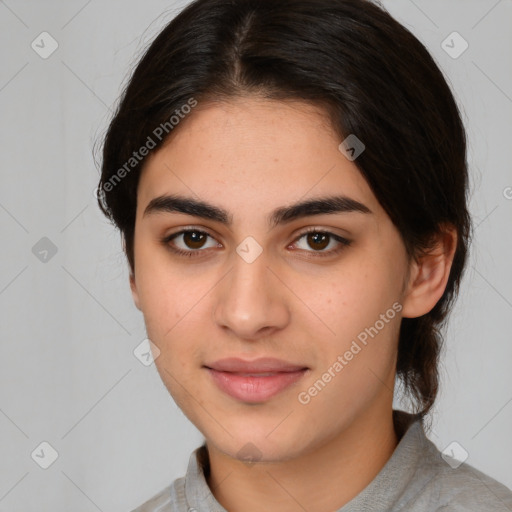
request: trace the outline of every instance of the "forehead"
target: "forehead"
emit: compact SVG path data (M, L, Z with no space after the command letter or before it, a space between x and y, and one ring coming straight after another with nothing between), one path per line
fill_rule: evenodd
M334 132L326 115L322 110L305 103L244 98L228 102L198 105L158 151L149 156L145 163L139 183L138 202L142 210L155 196L178 193L230 206L230 210L262 215L278 206L316 196L343 195L365 204L377 214L380 206L354 162L347 159L339 149L340 137Z

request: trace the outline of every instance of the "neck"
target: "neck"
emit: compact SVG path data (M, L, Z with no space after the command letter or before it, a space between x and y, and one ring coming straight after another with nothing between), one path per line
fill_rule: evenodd
M333 511L341 508L363 490L376 476L391 456L399 440L395 431L391 406L383 412L377 413L371 411L361 416L335 438L298 457L291 460L269 463L255 463L250 466L228 456L207 443L210 467L207 482L217 501L227 510L234 511L254 512L264 510L271 512L295 512L299 510Z

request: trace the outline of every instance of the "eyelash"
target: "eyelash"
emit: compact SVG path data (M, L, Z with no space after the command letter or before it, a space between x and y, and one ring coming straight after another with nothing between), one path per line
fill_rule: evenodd
M292 243L294 244L302 238L310 233L327 235L335 240L340 244L338 248L327 251L305 251L314 253L314 258L319 257L326 257L335 255L343 251L346 247L350 246L352 242L334 233L316 228L309 228L298 235ZM206 235L213 238L208 232L197 229L185 229L164 237L161 241L168 249L179 256L190 257L200 257L202 252L204 252L208 249L198 249L186 251L172 246L170 243L173 239L183 234L190 233L197 233Z

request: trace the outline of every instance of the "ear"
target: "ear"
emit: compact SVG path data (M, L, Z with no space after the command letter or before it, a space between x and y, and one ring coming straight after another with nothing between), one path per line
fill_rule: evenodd
M139 297L135 280L135 276L133 271L129 262L128 261L129 271L129 281L133 299L137 309L141 310ZM121 238L123 249L126 255L126 243L124 233L122 233Z
M132 295L135 305L137 309L141 310L139 297L135 280L135 278L134 274L130 271L130 275L129 279Z
M442 232L437 235L434 247L411 263L410 273L402 303L403 307L402 316L408 318L415 318L426 314L432 310L445 291L457 245L457 231L452 225L443 225Z

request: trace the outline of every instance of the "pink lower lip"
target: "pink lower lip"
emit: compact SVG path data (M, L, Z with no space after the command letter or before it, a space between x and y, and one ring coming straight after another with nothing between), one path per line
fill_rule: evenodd
M265 401L276 395L303 377L307 369L289 372L278 372L268 376L245 376L234 373L219 371L208 368L207 369L217 386L223 391L232 397L242 401L255 403Z

